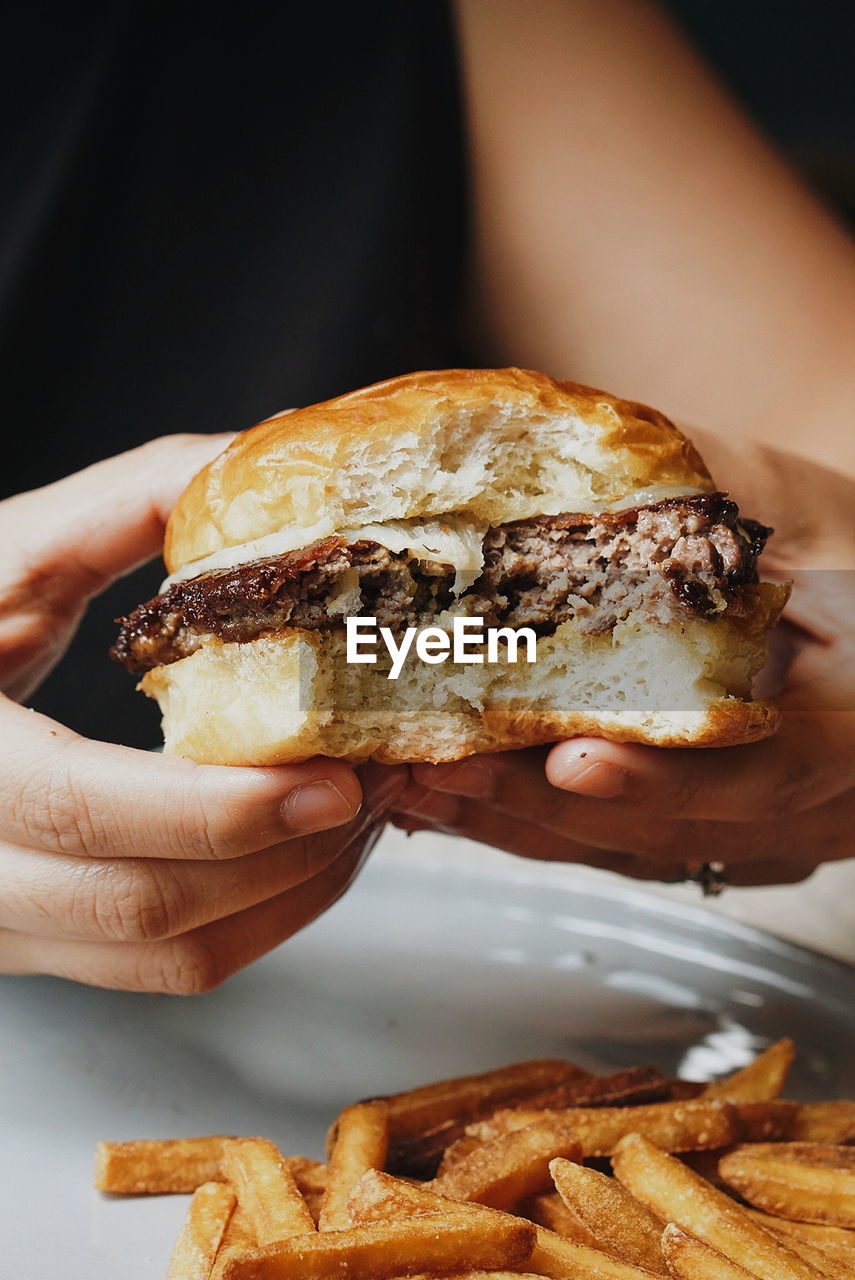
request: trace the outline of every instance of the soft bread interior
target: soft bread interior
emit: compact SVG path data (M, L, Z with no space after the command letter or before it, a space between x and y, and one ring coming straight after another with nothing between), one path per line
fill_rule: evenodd
M277 553L259 541L284 534L294 548L339 531L374 523L458 516L482 526L566 511L593 512L645 489L661 495L712 490L714 484L693 447L667 419L653 410L593 390L521 370L458 370L410 375L328 402L274 417L242 434L190 483L169 520L164 554L170 574L191 565L194 574L217 565L211 558L229 548L240 548L239 561Z
M147 673L140 687L161 704L166 751L207 763L256 765L301 760L316 754L359 760L371 757L385 762L457 760L472 753L518 747L585 733L663 746L729 745L763 738L775 729L777 715L769 704L750 701L751 682L765 660L765 629L780 607L785 589L766 584L743 589L751 606L740 618L720 618L714 625L690 617L680 627L655 627L632 615L605 634L584 634L569 621L537 643L537 662L426 665L410 654L397 681L385 678L390 663L379 646L377 666L347 664L342 632L283 631L243 644L209 641L191 656Z

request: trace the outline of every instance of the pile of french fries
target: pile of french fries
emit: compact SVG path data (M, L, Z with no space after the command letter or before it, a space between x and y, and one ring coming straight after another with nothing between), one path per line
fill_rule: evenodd
M794 1055L792 1043L783 1039L729 1078L707 1085L670 1080L648 1066L599 1077L560 1059L531 1061L358 1103L343 1110L330 1131L326 1163L284 1154L266 1138L215 1137L98 1144L95 1187L119 1194L193 1193L172 1257L167 1280L385 1280L407 1276L464 1280L642 1280L670 1276L688 1280L855 1280L855 1145L855 1100L800 1105L779 1099Z

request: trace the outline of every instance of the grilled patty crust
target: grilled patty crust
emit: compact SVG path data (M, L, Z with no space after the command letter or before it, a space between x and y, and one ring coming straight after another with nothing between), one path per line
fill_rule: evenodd
M535 517L489 529L484 540L484 565L478 579L455 601L455 571L450 565L391 552L378 543L330 537L296 551L205 574L175 584L125 617L111 655L129 670L142 671L186 657L212 636L224 641L247 642L282 628L326 629L343 625L346 616L372 616L395 631L430 624L446 609L483 618L485 626L531 626L539 634L549 634L571 617L586 631L604 632L632 611L667 625L686 613L711 620L738 601L739 587L757 580L756 560L772 530L740 516L736 504L718 492L595 515L567 514Z

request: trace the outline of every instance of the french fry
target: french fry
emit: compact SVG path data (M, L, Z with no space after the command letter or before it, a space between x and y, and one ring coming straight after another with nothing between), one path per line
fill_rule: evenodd
M265 1245L294 1236L314 1232L315 1224L292 1175L276 1145L264 1138L246 1138L225 1143L221 1165L223 1174L233 1186L239 1203L250 1220L259 1245Z
M231 1260L223 1280L328 1280L331 1275L340 1280L388 1280L392 1277L427 1272L443 1274L473 1270L510 1269L526 1261L531 1252L536 1228L527 1222L504 1215L496 1221L455 1212L420 1214L408 1219L372 1223L344 1230L320 1232L271 1245Z
M649 1102L669 1097L671 1084L655 1067L641 1066L602 1076L583 1075L539 1091L522 1095L513 1100L511 1105L533 1110L553 1110L571 1107L618 1106ZM496 1108L495 1102L490 1102L468 1117L466 1122L449 1122L424 1134L405 1136L392 1141L386 1168L391 1172L429 1179L437 1173L448 1148L465 1135L465 1123L481 1119L487 1120Z
M761 1211L750 1209L750 1216L762 1226L782 1239L787 1246L797 1252L805 1245L811 1246L837 1265L838 1269L848 1278L855 1276L855 1232L842 1228L797 1222L776 1218Z
M761 1144L738 1145L719 1161L719 1171L726 1183L756 1207L776 1216L851 1229L855 1227L855 1147L804 1143Z
M582 1221L568 1207L557 1192L547 1192L533 1196L520 1207L521 1215L538 1225L550 1230L566 1239L593 1247L597 1247L596 1239Z
M703 1095L708 1085L701 1082L679 1079L670 1079L669 1084L669 1098L674 1101L695 1099Z
M775 1217L759 1210L749 1209L749 1213L752 1218L769 1229L811 1241L822 1247L828 1246L848 1252L855 1256L855 1231L828 1225L814 1224Z
M440 1176L447 1172L462 1159L481 1146L486 1139L464 1133L461 1137L454 1141L445 1149L436 1172L436 1176Z
M115 1194L194 1192L170 1265L169 1280L570 1280L781 1280L855 1280L855 1144L855 1101L799 1104L779 1098L794 1052L787 1039L774 1043L749 1066L709 1086L667 1079L650 1066L598 1076L557 1059L533 1060L353 1105L342 1111L329 1136L329 1163L284 1156L268 1140L213 1137L98 1144L94 1185ZM384 1168L420 1173L421 1181L391 1176Z
M797 1237L791 1237L778 1233L773 1233L791 1250L830 1280L851 1280L855 1275L855 1269L852 1264L834 1255L834 1251L825 1250Z
M661 1247L670 1274L680 1280L753 1280L754 1274L675 1225L669 1223L662 1234Z
M303 1157L294 1157L285 1157L285 1163L290 1171L316 1226L319 1221L322 1204L328 1180L328 1164Z
M652 1272L616 1258L602 1250L571 1241L538 1226L535 1244L527 1263L531 1270L542 1276L549 1277L555 1280L647 1280L662 1273Z
M451 1273L447 1273L443 1276L443 1280L540 1280L532 1273L517 1271L487 1270L468 1270ZM429 1273L422 1273L409 1277L409 1280L433 1280L433 1275Z
M726 1189L724 1182L718 1171L718 1164L723 1155L732 1148L728 1147L721 1149L710 1149L699 1151L680 1153L679 1159L706 1181L721 1189Z
M855 1142L855 1101L847 1100L802 1104L791 1125L787 1135L792 1141L799 1141L839 1145Z
M794 1253L831 1280L851 1280L855 1273L849 1260L836 1256L834 1250L822 1249L805 1239L770 1229L770 1233Z
M663 1236L662 1247L673 1273L688 1280L727 1280L730 1274L726 1267L737 1268L732 1272L735 1277L750 1274L700 1242L671 1225ZM807 1241L792 1237L784 1243L801 1258L830 1280L850 1280L854 1272ZM675 1243L680 1236L692 1244L676 1244L669 1250L668 1233ZM707 1249L709 1256L702 1254Z
M96 1148L94 1185L96 1189L116 1194L138 1194L191 1193L204 1183L220 1179L220 1162L224 1143L229 1140L225 1135L209 1137L98 1143Z
M167 1280L208 1280L229 1218L235 1205L235 1196L231 1188L222 1182L207 1182L198 1187L193 1194L184 1223L176 1241L167 1273Z
M386 1097L390 1130L394 1137L427 1133L450 1121L459 1122L470 1119L482 1110L570 1080L592 1078L590 1073L571 1063L556 1059L538 1059L517 1063L487 1072L445 1080Z
M793 1043L789 1038L783 1038L770 1046L747 1066L723 1079L709 1084L704 1092L704 1098L720 1098L734 1102L760 1102L779 1097L796 1054Z
M419 1180L427 1180L435 1176L448 1148L461 1140L466 1126L462 1123L449 1122L439 1128L425 1134L391 1139L386 1164L387 1170L397 1175L413 1177Z
M556 1187L566 1207L589 1231L595 1246L622 1260L656 1273L667 1274L660 1243L663 1223L623 1188L617 1180L596 1171L562 1159L554 1159L549 1166Z
M667 1098L671 1084L654 1066L639 1066L606 1075L568 1081L527 1096L521 1100L521 1105L531 1109L554 1109L584 1106L614 1106L657 1101Z
M210 1275L210 1280L222 1280L227 1265L233 1256L257 1247L258 1243L251 1221L240 1203L236 1203L225 1229Z
M442 1280L540 1280L534 1273L517 1270L510 1271L500 1270L466 1270L448 1273L442 1273ZM408 1276L406 1280L435 1280L439 1273L423 1272Z
M416 1184L373 1169L365 1173L353 1188L348 1204L349 1215L356 1225L410 1217L424 1213L453 1215L461 1214L487 1221L514 1219L506 1213L472 1202L460 1202L439 1194L428 1184Z
M821 1273L798 1257L779 1240L754 1222L747 1211L706 1182L681 1162L665 1153L641 1136L633 1133L621 1141L612 1159L615 1174L630 1193L663 1221L674 1223L763 1280L815 1280Z
M432 1183L431 1190L457 1200L474 1201L499 1209L511 1209L523 1199L550 1186L549 1162L559 1156L577 1159L582 1155L573 1124L561 1118L546 1124L534 1124L488 1141L461 1159L451 1168Z
M467 1128L467 1134L485 1140L510 1132L527 1124L566 1122L575 1130L584 1157L610 1156L617 1143L628 1133L641 1133L662 1149L674 1152L726 1146L738 1139L740 1131L737 1119L732 1107L718 1100L657 1103L636 1107L602 1108L574 1108L562 1111L540 1112L522 1108L498 1111L487 1121L475 1123Z
M347 1210L347 1201L352 1188L362 1174L371 1169L383 1169L389 1144L388 1107L383 1100L356 1104L341 1111L335 1127L335 1138L329 1160L327 1185L321 1205L319 1223L319 1230L341 1229L351 1225Z
M410 1184L383 1173L374 1172L365 1174L355 1188L350 1201L351 1212L355 1221L382 1222L404 1215L414 1218L426 1214L436 1214L439 1207L446 1213L462 1215L471 1221L485 1223L495 1220L521 1221L504 1213L473 1202L456 1202L437 1195L434 1191ZM541 1227L537 1227L534 1247L525 1265L533 1272L559 1280L649 1280L652 1273L619 1261L597 1248L566 1239Z
M422 1135L408 1136L401 1138L391 1138L386 1165L387 1170L397 1175L413 1177L418 1180L428 1180L435 1176L448 1148L461 1139L465 1131L464 1123L448 1122L439 1128Z
M328 1165L323 1162L299 1156L284 1157L286 1165L293 1176L299 1190L304 1196L317 1195L322 1195L326 1189L328 1178Z
M783 1139L791 1137L791 1130L800 1110L800 1104L778 1099L734 1104L734 1115L737 1122L741 1142L758 1142Z
M515 1271L477 1270L462 1272L457 1272L445 1277L445 1280L538 1280L534 1273ZM431 1280L430 1275L424 1275L421 1280Z
M741 1134L741 1141L764 1141L771 1137L778 1139L789 1137L793 1119L800 1112L799 1104L775 1100L767 1102L734 1105L735 1118ZM721 1149L707 1149L680 1153L681 1160L697 1173L715 1186L726 1187L719 1171L719 1161L732 1147Z

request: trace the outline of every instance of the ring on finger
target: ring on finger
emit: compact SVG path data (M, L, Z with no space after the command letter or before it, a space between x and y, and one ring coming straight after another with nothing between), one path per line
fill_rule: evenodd
M687 863L685 880L700 885L704 897L719 897L729 883L725 864L720 861L709 861L700 863Z

